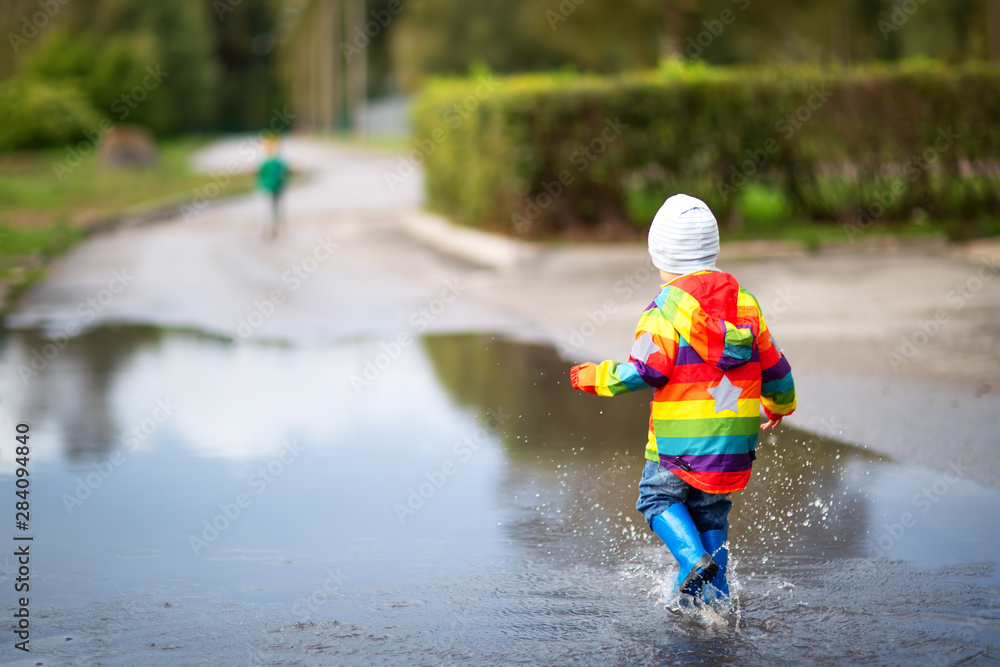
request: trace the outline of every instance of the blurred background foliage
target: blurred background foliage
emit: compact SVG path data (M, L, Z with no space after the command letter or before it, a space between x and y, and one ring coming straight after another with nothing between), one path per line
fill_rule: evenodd
M747 68L776 75L803 66L844 73L870 71L873 63L922 62L961 68L1000 60L1000 0L627 0L611 3L594 0L212 0L6 0L0 4L0 29L10 47L0 49L0 152L80 144L92 137L102 120L147 126L158 138L260 129L285 104L299 116L299 129L344 128L355 113L342 106L339 122L319 125L306 109L317 85L312 72L318 53L349 64L349 47L361 44L365 98L401 98L434 88L432 80L486 71L501 75L549 72L533 85L549 91L530 100L502 95L506 128L503 150L524 149L506 165L456 153L462 142L454 138L452 165L443 150L429 176L431 202L476 224L490 223L485 211L499 198L516 204L536 195L565 147L594 135L605 113L624 113L635 100L647 103L636 111L659 133L628 144L642 159L603 159L585 175L599 197L591 202L564 197L550 213L559 220L534 227L544 231L591 218L616 219L640 227L686 169L709 173L701 163L664 163L664 136L700 142L717 175L769 133L767 108L744 114L739 94L721 95L708 66ZM836 144L837 127L831 127L820 142L807 142L819 129L795 137L795 151L787 151L735 198L720 202L731 231L785 229L795 220L844 221L886 181L881 169L907 155L894 149L891 163L861 165L861 181L854 175L817 182L795 177L795 162ZM990 139L988 148L949 151L945 166L927 170L887 216L920 222L928 216L960 219L958 236L995 231L996 200L993 134L977 126L962 142ZM680 62L703 79L686 87L700 115L691 133L655 120L660 111L647 105L670 101L644 89L607 88L642 71L655 74ZM932 100L936 110L899 147L920 149L927 124L982 101L977 81L993 81L989 73L972 77L964 75L910 76L912 99ZM846 139L851 155L811 160L810 164L853 170L862 151L854 145L892 134L881 130L918 127L911 122L836 117L854 134ZM451 171L480 175L471 189L475 206L449 204L443 177ZM453 100L425 92L418 120L433 129ZM796 102L781 88L747 88L737 74L733 84L764 105ZM337 4L338 28L324 33L310 32L321 3ZM474 135L479 124L493 122L482 108L462 128L460 135ZM719 108L745 130L716 133ZM875 95L883 100L901 85L895 80ZM978 180L939 178L973 170ZM150 71L164 72L162 83L149 87ZM588 85L606 100L591 104ZM863 97L863 82L851 85L852 95ZM426 101L438 99L446 106L429 109ZM824 114L848 108L836 102ZM328 48L314 48L317 33Z
M267 37L275 22L275 4L266 0L241 0L235 8L221 15L205 0L175 0L164 4L137 0L95 0L88 2L49 0L47 11L40 3L15 0L0 10L0 25L10 44L0 59L0 98L10 103L0 106L0 149L26 148L63 143L85 129L93 129L101 118L147 126L159 136L205 131L254 129L266 124L271 108L283 101L272 45ZM125 98L135 88L152 82L150 70L159 72L163 82L144 86L141 103ZM61 118L59 123L47 121L45 107L57 107Z
M918 55L953 63L990 57L988 6L997 0L910 0L845 0L835 3L805 0L624 0L614 3L580 0L368 0L365 17L399 4L400 10L365 46L368 97L414 92L431 76L466 73L475 65L500 73L553 70L606 73L652 68L665 56L695 57L710 63L854 63L876 59L890 61ZM163 4L141 0L8 0L0 4L0 28L11 48L0 49L0 114L6 130L0 148L8 149L62 143L100 117L109 116L116 99L143 80L147 66L159 66L170 75L126 120L151 127L158 135L255 129L265 125L274 107L287 102L287 67L281 65L283 46L297 39L295 20L310 0L174 0ZM906 21L896 26L890 17L904 4L917 10L896 15ZM351 40L348 25L340 48ZM735 18L723 26L724 12ZM724 39L712 33L722 27Z
M660 58L673 56L696 57L712 64L759 63L848 63L873 60L893 61L919 55L950 62L988 58L987 9L991 0L911 0L917 11L902 14L906 22L898 26L890 23L895 7L907 4L899 0L841 0L833 3L814 0L623 0L612 4L586 0L486 0L472 4L456 0L420 0L409 5L395 35L394 51L398 84L411 89L432 74L455 74L467 71L470 64L478 62L499 73L569 68L587 72L613 72L654 67ZM732 13L733 20L720 26L725 36L713 34L726 10ZM698 36L707 30L712 39L706 47L699 44Z
M654 66L659 56L662 2L655 0L621 0L613 4L585 1L578 5L571 0L565 0L562 10L558 1L542 2L535 0L482 0L472 3L461 0L414 0L405 11L392 44L397 84L405 89L417 88L429 75L466 73L471 64L483 65L498 73L563 69L609 73Z

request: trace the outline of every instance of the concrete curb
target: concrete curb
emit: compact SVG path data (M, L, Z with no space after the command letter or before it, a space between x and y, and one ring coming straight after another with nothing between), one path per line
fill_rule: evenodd
M543 243L522 241L501 235L460 226L441 216L422 211L408 211L400 215L401 228L414 239L439 252L450 255L471 263L497 269L508 269L525 264L554 249ZM804 243L793 241L747 241L722 244L721 260L747 260L769 258L781 258L805 256L809 251ZM593 249L598 252L614 247L635 246L645 252L645 243L616 243L603 244L587 243L558 245L562 249L575 246Z
M521 265L538 257L545 249L525 242L456 225L442 217L422 211L407 211L399 217L402 230L418 241L440 252L457 257L471 263L497 269L508 269Z
M402 230L419 242L437 251L477 265L498 269L509 269L526 264L547 253L576 246L602 250L630 245L645 248L645 243L616 243L546 244L542 242L529 242L457 225L441 216L418 210L405 212L399 217ZM907 237L877 236L853 242L822 241L817 249L811 249L805 241L779 240L762 240L725 242L721 244L720 261L746 261L797 258L815 254L819 255L914 252L920 252L976 258L984 254L1000 252L1000 239L982 239L961 244L950 244L943 235L930 235L925 237Z

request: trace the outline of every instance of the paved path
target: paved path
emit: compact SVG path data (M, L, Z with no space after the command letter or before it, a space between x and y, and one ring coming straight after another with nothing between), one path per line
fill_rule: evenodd
M399 168L399 157L293 138L285 147L290 163L310 174L287 193L291 230L273 243L261 239L267 204L257 195L219 203L194 216L92 238L55 263L48 279L29 292L7 320L11 327L43 327L57 334L72 326L122 322L191 328L245 340L313 344L369 336L388 341L433 331L494 331L557 345L568 359L623 358L628 352L636 317L659 288L643 246L580 245L527 248L482 237L458 244L418 214L423 183L418 172L390 190L384 174ZM956 466L966 477L1000 489L1000 286L997 245L982 244L959 249L925 248L796 254L778 259L735 259L734 247L724 248L721 266L737 275L758 297L794 368L801 404L792 424L942 470ZM239 157L252 169L255 144L231 139L213 146L198 157L201 168L216 171ZM503 261L492 262L482 260L492 252Z

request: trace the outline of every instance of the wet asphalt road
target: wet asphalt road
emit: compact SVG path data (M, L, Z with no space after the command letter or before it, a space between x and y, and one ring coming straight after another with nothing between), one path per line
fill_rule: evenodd
M370 337L381 339L385 354L397 353L424 332L495 332L555 345L568 360L625 357L636 316L659 288L642 246L559 245L548 248L526 264L504 270L489 269L438 252L410 238L399 226L400 215L422 205L422 181L419 170L399 181L400 157L296 138L285 144L286 158L304 175L286 195L287 230L274 242L263 238L268 204L260 194L224 201L225 190L207 207L169 221L94 237L55 263L47 279L29 292L6 321L11 328L42 328L55 337L104 324L134 323L203 331L241 343L270 342L305 345ZM809 430L939 470L953 470L991 488L1000 488L1000 287L996 243L953 249L854 250L780 258L726 261L726 249L719 264L739 277L758 297L795 370L800 407L792 422ZM214 145L198 157L201 169L252 168L258 152L251 140L231 139ZM364 371L368 357L343 372L345 384Z

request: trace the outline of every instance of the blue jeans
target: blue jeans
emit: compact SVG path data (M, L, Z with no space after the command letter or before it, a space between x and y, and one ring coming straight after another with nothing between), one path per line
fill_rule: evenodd
M711 530L724 530L728 534L728 515L732 506L728 494L712 494L693 487L679 477L656 462L647 459L639 485L639 497L636 507L645 517L648 525L653 517L664 512L674 503L685 503L697 529L701 533Z

